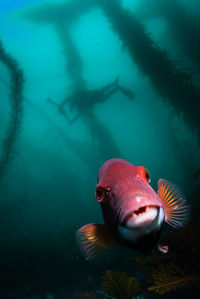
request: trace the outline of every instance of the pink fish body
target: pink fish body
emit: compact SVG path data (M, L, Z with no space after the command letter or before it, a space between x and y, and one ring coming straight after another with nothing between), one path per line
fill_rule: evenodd
M149 253L158 244L163 226L164 222L166 222L174 227L179 228L183 226L187 222L189 213L189 206L183 196L179 189L167 181L160 179L158 183L158 192L156 193L150 185L150 179L148 170L140 166L135 166L128 162L122 159L112 159L105 162L98 172L98 182L96 188L96 197L101 206L105 224L88 224L79 229L77 233L77 238L78 244L83 254L87 259L92 260L106 255L116 242L144 253ZM164 249L159 244L160 251L164 252Z

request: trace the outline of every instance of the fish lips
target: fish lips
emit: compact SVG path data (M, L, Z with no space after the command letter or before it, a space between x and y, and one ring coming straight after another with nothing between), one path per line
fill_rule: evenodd
M159 233L162 227L164 221L165 215L163 207L152 206L148 206L146 207L140 208L141 213L140 214L138 210L138 215L134 213L134 212L128 215L122 224L118 226L118 234L120 238L125 240L131 243L135 243L146 235L149 235L153 233Z
M141 207L137 210L130 212L124 217L121 226L127 227L125 228L130 229L132 229L147 226L156 220L162 219L163 218L158 215L161 213L162 213L160 209L164 210L160 207L156 206L150 206L152 205L148 206L145 206Z
M118 225L123 226L127 226L127 228L131 228L139 226L147 225L152 222L156 218L159 211L159 208L162 207L162 203L160 199L156 193L151 194L142 192L138 192L138 193L128 196L124 197L123 203L120 207L119 215L118 220Z
M144 236L149 235L155 232L156 233L160 231L164 222L165 216L164 207L163 209L162 203L156 193L151 193L151 194L144 192L138 192L137 194L131 195L125 198L121 207L118 219L118 234L120 238L132 243L136 242Z

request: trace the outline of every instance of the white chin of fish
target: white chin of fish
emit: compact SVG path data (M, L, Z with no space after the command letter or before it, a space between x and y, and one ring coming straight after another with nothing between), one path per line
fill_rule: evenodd
M130 216L125 225L126 226L119 226L119 228L118 228L120 236L124 239L135 242L140 236L159 230L164 220L164 215L165 217L164 211L162 207L159 208L155 207L146 207L146 208L145 212L138 215L134 213Z

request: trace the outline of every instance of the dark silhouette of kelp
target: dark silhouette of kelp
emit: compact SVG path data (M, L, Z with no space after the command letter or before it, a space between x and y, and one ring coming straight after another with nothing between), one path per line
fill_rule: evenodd
M39 23L47 22L54 26L55 30L59 37L63 49L63 53L66 61L66 68L72 82L72 94L78 90L83 89L87 90L86 83L82 75L83 71L83 62L81 56L73 40L71 26L70 28L71 23L76 21L84 12L96 6L100 2L96 1L82 1L79 0L75 1L71 1L64 3L53 4L49 6L43 5L37 5L39 6L26 11L22 14L29 19ZM94 104L93 107L89 107L89 109L82 109L81 113L82 119L85 123L92 138L92 154L90 154L90 164L97 169L101 163L114 156L122 156L116 145L114 140L106 126L95 116L94 109ZM59 106L54 100L48 99L48 102L52 103L59 108ZM87 99L82 98L82 107L86 106L84 103ZM79 106L81 103L75 103L75 106ZM66 117L66 112L62 114ZM70 16L68 17L70 11ZM62 12L65 11L65 14Z
M66 69L71 79L73 84L72 89L81 88L85 88L86 86L85 80L83 78L83 61L77 48L75 43L74 43L70 28L67 22L65 21L59 21L59 18L54 24L55 29L60 39L61 44L63 48L63 55L65 56L66 62Z
M95 116L93 106L92 109L82 109L82 118L87 127L92 139L92 146L98 148L98 151L95 151L90 157L93 166L96 170L99 166L99 161L104 161L114 156L120 156L120 153L116 145L114 140L106 126L98 119ZM63 53L67 63L66 62L67 71L69 74L72 81L72 89L76 91L80 89L87 90L86 83L82 75L83 71L83 62L71 35L71 33L66 22L62 22L58 19L54 24L57 33L60 38L61 43L64 50ZM84 102L88 99L82 98L83 106L84 108ZM77 102L76 105L78 106L81 104Z
M158 15L167 20L170 29L170 33L188 57L193 62L195 66L199 69L200 65L200 25L198 20L186 8L181 1L173 0L154 0L152 4L150 4L150 8L152 11L152 13ZM141 4L144 5L144 2Z
M29 106L32 109L50 125L51 129L51 131L53 131L57 132L58 136L62 138L71 151L77 155L81 160L91 171L96 173L97 167L97 158L94 156L91 157L89 150L85 143L78 140L76 140L67 135L67 133L52 120L52 118L40 107L35 103L26 97L24 97L24 100ZM1 77L0 80L6 87L10 88L10 84L3 79Z
M101 5L112 26L112 30L118 35L122 42L129 51L133 60L137 65L144 75L148 76L154 88L167 103L173 106L178 114L183 116L185 122L193 131L197 133L200 141L200 123L199 119L200 111L200 90L192 82L191 76L176 68L175 63L169 59L167 53L159 48L157 44L153 41L146 31L144 26L127 10L122 7L119 0L111 0L109 1L101 1Z
M109 21L110 21L112 30L118 35L125 47L129 51L132 58L144 75L148 76L153 86L160 96L169 104L173 106L178 114L183 116L184 121L193 131L197 133L200 141L200 123L199 119L200 111L200 93L199 88L192 83L192 80L190 75L178 69L177 68L175 63L169 59L167 53L159 48L146 31L144 26L137 20L135 16L126 9L122 7L120 0L111 0L107 1L103 0L88 1L79 0L75 1L69 1L65 3L40 5L36 8L27 11L23 14L30 19L39 22L55 23L59 20L67 20L68 25L77 20L77 18L90 9L98 6L102 8Z
M26 10L26 8L22 11L22 15L26 17L31 21L39 23L49 23L51 24L57 22L58 20L63 21L65 21L69 26L73 23L76 22L79 17L90 10L97 6L99 6L99 0L74 0L70 1L66 1L59 3L53 2L55 3L49 3L51 2L37 4L37 6L33 5L29 6Z
M8 71L10 76L10 104L11 108L10 117L10 122L7 129L5 139L4 137L2 148L2 155L0 158L0 180L5 172L9 164L12 160L14 156L15 152L15 147L17 139L19 135L23 113L23 108L22 104L23 98L23 84L24 82L23 73L18 64L16 60L10 55L6 52L1 41L0 42L0 61L4 64Z

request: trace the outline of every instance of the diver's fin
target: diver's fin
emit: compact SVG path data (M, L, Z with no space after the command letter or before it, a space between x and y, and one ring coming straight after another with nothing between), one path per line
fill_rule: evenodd
M112 248L116 243L114 238L110 232L105 225L101 224L87 224L79 229L76 233L76 239L81 252L86 259L86 260L100 262L109 256Z
M157 247L157 249L161 252L165 254L167 254L169 249L167 245L163 245L159 244Z
M170 225L175 228L180 228L182 227L188 222L189 218L190 210L190 206L186 201L182 193L178 188L168 181L166 180L160 179L158 183L158 194L162 201L164 207L165 215L165 221Z

